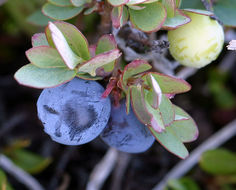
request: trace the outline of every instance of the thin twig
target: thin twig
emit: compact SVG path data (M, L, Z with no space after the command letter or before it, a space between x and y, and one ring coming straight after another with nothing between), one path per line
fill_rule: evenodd
M31 190L44 190L44 188L40 185L38 181L30 175L15 165L12 161L2 154L0 154L0 167L11 175L15 177L19 182L23 184Z
M131 158L131 154L122 152L119 152L118 155L116 167L115 167L110 188L110 189L115 190L121 190L122 188L121 186L123 177L128 165Z
M113 148L109 148L109 149L103 158L96 166L93 170L91 174L87 185L86 190L97 190L101 189L102 185L109 175L114 167L115 164L117 160L117 156L118 154L117 150Z
M18 124L22 122L27 118L27 114L25 113L21 113L19 114L13 115L9 120L2 125L0 129L1 129L0 132L0 138L2 138L5 134L11 130Z
M181 177L187 173L198 161L203 152L207 150L217 148L236 135L236 120L234 120L223 128L210 137L191 153L189 157L185 160L180 161L173 169L169 171L169 173L152 189L155 190L163 190L167 183L170 179L177 179Z
M59 180L62 176L67 165L70 160L71 157L73 153L76 149L78 147L70 146L68 147L67 147L63 153L63 154L58 162L58 164L54 174L50 181L49 186L48 190L49 189L56 189L58 185Z

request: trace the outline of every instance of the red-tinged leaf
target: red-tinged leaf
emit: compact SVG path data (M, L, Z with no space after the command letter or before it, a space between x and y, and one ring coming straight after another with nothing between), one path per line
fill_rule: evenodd
M92 76L96 76L96 70L101 67L102 67L107 64L115 60L120 57L121 54L119 50L117 49L115 49L110 51L97 55L88 61L82 64L78 69L79 72L83 72L88 73Z
M62 33L58 28L56 25L51 22L50 21L48 27L51 33L51 35L53 42L66 65L71 69L74 69L78 64L83 62L84 60L76 55L72 50L69 45L67 41Z
M132 61L132 62L125 66L124 70L121 77L122 82L122 86L123 90L127 89L127 83L128 79L138 74L146 71L152 68L150 64L146 61L144 60L139 59Z
M86 80L101 80L104 78L96 76L94 77L87 73L78 73L75 75L79 78Z
M177 9L175 13L175 16L173 17L169 17L166 19L164 24L163 24L162 28L168 30L172 30L177 28L181 26L190 22L191 20L189 16L185 15L182 11Z
M37 88L41 89L55 87L71 80L75 77L76 73L74 70L69 70L65 68L48 68L46 69L37 67L31 64L29 64L22 67L15 73L14 77L17 81L19 84L35 88Z
M142 93L142 91L141 86L132 86L130 87L131 103L132 107L135 114L139 120L141 122L146 125L150 125L151 117L148 113L145 106L144 97Z
M172 124L175 119L175 110L173 105L169 99L168 100L167 96L163 95L162 98L161 103L159 107L159 108L161 112L162 119L163 121L165 126L170 126L168 125Z
M114 7L112 10L111 17L112 21L112 25L116 28L118 28L125 24L127 22L128 18L128 11L126 7L124 6L120 6L118 7Z
M78 7L72 6L67 6L63 7L54 5L55 4L47 3L42 7L42 11L44 15L52 19L57 20L67 20L72 18L76 16L83 11L84 6Z
M51 68L62 67L66 67L60 55L57 51L57 50L51 47L47 46L39 46L30 49L26 51L26 55L29 61L36 66L42 68Z
M166 130L161 133L157 133L152 127L149 127L149 128L153 135L161 145L167 149L169 151L182 159L184 159L189 155L188 152L188 151L184 145L181 141L170 129L170 127L167 127Z
M143 7L136 5L129 5L129 8L135 10L141 10L145 8L143 5Z
M129 0L108 0L108 1L111 5L116 7L117 6L125 5L125 4L129 2Z
M90 45L89 48L90 57L92 58L96 56L96 45Z
M189 12L198 14L207 16L211 16L215 14L214 13L206 10L194 9L181 9L185 12Z
M130 19L131 22L133 26L142 31L147 32L149 33L158 31L162 26L163 25L167 15L166 11L163 5L159 2L153 2L155 3L144 4L140 4L141 7L145 7L144 9L140 10L129 9Z
M78 7L82 6L87 3L87 0L70 0L70 1L74 6Z
M148 0L129 0L129 2L125 5L129 5L127 6L131 5L135 5L143 3L147 1Z
M46 35L43 33L37 33L33 35L31 40L32 42L32 46L34 47L41 46L45 45L43 46L49 46L49 45L47 41Z
M72 5L70 1L71 0L47 0L48 2L57 6L63 6L61 7L66 6L71 6Z
M113 49L117 49L117 45L114 37L112 34L106 34L99 38L96 48L96 55L109 51Z
M162 3L166 9L167 13L167 18L171 18L175 16L176 4L175 5L176 1L177 0L162 0Z
M53 22L53 23L60 31L63 35L67 42L70 47L75 54L80 57L87 61L88 60L90 59L89 48L88 42L84 35L73 25L72 24L61 21L55 21L57 22ZM51 39L51 34L48 27L47 27L45 32L49 43L52 47L51 43L54 44Z
M148 91L149 90L144 90L144 88L142 88L142 92L144 97L145 107L146 112L151 116L150 124L153 129L158 133L160 133L164 131L165 130L165 126L162 117L161 112L159 108L155 109L151 106L152 100L153 99L152 92Z
M151 89L150 92L152 94L152 98L151 105L154 109L157 109L161 103L162 97L162 93L158 83L157 82L154 77L150 74L151 75L147 75L147 78Z
M154 78L155 78L159 85L163 94L176 94L186 92L190 90L191 88L190 84L185 81L184 80L173 77L166 75L154 72L148 72L150 73L146 73L141 77L145 79L146 81L145 76L146 78L147 74L151 73Z
M169 128L174 132L182 142L191 142L197 139L198 135L198 129L195 122L194 121L185 111L180 108L176 106L174 106L176 117L175 115L175 120L171 125L166 128Z
M131 94L131 90L129 87L126 94L126 103L125 101L126 107L126 113L129 114L130 110L130 102L131 96L130 92Z

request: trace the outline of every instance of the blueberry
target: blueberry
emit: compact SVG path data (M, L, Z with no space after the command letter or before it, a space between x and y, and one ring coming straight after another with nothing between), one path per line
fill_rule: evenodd
M37 104L38 116L44 126L45 132L50 135L53 140L59 143L67 145L78 145L86 143L91 141L99 135L103 130L107 124L110 116L111 106L109 98L101 98L102 93L104 92L104 88L98 83L94 81L88 81L76 78L71 81L58 87L46 89L43 90L38 100Z
M138 153L143 152L150 148L150 147L153 143L155 139L147 127L141 123L139 121L134 114L132 110L130 110L130 112L127 116L125 109L125 104L126 103L122 102L120 107L117 108L112 106L111 112L111 116L110 118L107 126L101 134L100 136L105 143L112 147L124 152L134 153Z

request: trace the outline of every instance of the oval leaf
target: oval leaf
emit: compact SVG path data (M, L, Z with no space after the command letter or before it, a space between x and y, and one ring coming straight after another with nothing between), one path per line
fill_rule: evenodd
M31 64L29 64L24 66L17 71L14 76L17 81L19 84L35 88L41 88L39 89L54 87L67 82L71 80L75 77L76 73L74 70L68 70L64 68L54 68L46 69L37 67Z
M59 6L71 6L72 5L70 1L71 0L47 0L48 2L54 5Z
M42 10L43 14L53 19L58 20L66 20L70 19L74 17L83 11L83 7L75 7L73 6L61 7L48 3L47 3L43 6Z
M30 49L26 51L26 55L28 59L30 62L38 67L43 68L51 68L62 67L66 67L60 55L57 51L57 50L51 47L47 46L38 46L40 47L35 47Z
M139 10L129 9L130 17L130 19L133 25L137 28L145 32L154 32L159 30L162 26L163 25L167 15L166 11L164 7L161 3L157 2L153 2L155 3L145 4L145 9Z
M37 33L33 35L31 41L32 41L32 45L33 47L42 46L49 46L46 36L44 33Z
M83 61L83 59L79 57L72 51L65 38L61 31L58 29L56 25L51 22L49 22L48 27L51 33L51 36L55 46L65 63L70 69L74 69L77 65L78 63L82 63Z

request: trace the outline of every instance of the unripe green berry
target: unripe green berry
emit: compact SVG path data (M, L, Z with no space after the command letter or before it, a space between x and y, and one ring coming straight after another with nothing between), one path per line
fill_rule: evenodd
M222 27L217 21L210 18L209 16L201 15L194 13L185 13L193 20L189 23L182 26L177 29L168 32L168 39L170 43L170 52L173 57L183 65L197 68L201 68L215 60L218 56L222 49L224 41L224 32Z

